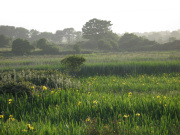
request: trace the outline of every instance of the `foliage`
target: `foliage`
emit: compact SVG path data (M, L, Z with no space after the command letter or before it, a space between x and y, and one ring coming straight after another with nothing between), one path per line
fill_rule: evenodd
M112 32L107 32L107 33L102 39L98 40L98 49L103 50L110 50L108 51L114 50L118 51L118 42L119 38L118 35Z
M71 55L72 56L68 56L61 60L61 63L66 66L67 70L67 71L72 72L72 73L77 72L81 70L81 66L86 60L83 56Z
M10 43L11 39L3 35L0 35L0 47L10 46Z
M74 28L67 28L63 30L64 37L66 38L68 44L69 44L73 41L75 34L74 36L75 31Z
M40 39L37 41L37 47L41 49L42 49L42 54L59 54L59 50L55 47L54 48L53 44L50 43L44 38Z
M154 41L151 41L142 37L138 37L138 36L132 33L126 33L122 36L121 36L118 43L119 43L119 48L122 50L127 50L125 51L130 50L137 50L145 46L149 46L152 47L150 46L158 44Z
M110 26L112 26L111 22L110 21L102 20L100 20L95 18L93 19L92 19L87 22L86 23L83 27L82 29L83 35L84 38L92 40L98 40L104 37L107 33L108 32L110 31Z
M32 87L33 85L31 83L23 81L22 82L10 81L0 81L0 94L12 94L15 98L16 94L19 98L20 96L24 96L28 95L26 96L31 97L33 95L33 91Z
M37 47L41 49L44 49L48 44L47 40L44 38L40 39L37 41Z
M24 40L19 38L15 40L14 40L12 44L12 51L13 53L18 55L29 54L31 50L35 49L33 48L35 47L31 46L30 42L28 40Z
M153 48L151 49L156 50L161 50L165 51L176 50L180 50L180 40L174 40L174 41L162 44L157 46L153 46Z
M82 48L85 49L89 49L94 50L98 49L98 41L93 40L90 40L86 41L80 42Z
M111 44L110 45L110 41L109 43L108 41L104 39L100 39L98 42L98 49L103 50L111 50L113 48Z

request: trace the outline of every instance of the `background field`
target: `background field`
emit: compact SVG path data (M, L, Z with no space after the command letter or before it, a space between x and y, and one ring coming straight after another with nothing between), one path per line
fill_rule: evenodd
M82 67L81 71L74 76L70 76L62 73L66 68L61 65L60 60L66 55L56 55L22 56L11 57L3 56L0 57L0 92L7 90L11 91L11 94L0 94L0 101L1 105L0 110L0 134L50 134L100 134L104 135L115 134L172 134L178 134L180 131L180 73L180 51L174 51L172 52L132 52L110 53L97 53L82 55L88 60ZM30 93L24 96L20 96L15 92L25 90Z

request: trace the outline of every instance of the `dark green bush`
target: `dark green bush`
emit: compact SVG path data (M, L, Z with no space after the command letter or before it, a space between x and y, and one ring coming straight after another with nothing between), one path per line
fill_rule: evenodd
M17 54L15 55L20 55L29 54L33 49L34 51L34 48L30 43L28 40L24 40L19 38L19 39L14 40L12 44L12 53Z
M21 82L9 81L3 82L5 81L1 81L0 84L0 94L13 94L11 95L16 96L16 94L19 98L20 96L24 96L28 95L26 96L31 97L33 94L33 89L32 86L34 85L29 82L24 82L26 81Z
M68 72L73 72L71 73L77 72L81 70L81 65L87 60L82 56L70 55L72 56L68 56L61 60L62 65L66 66Z
M43 50L39 53L42 54L55 54L55 55L59 54L59 49L54 46L54 44L48 42L46 39L42 38L43 39L39 39L37 42L37 47Z

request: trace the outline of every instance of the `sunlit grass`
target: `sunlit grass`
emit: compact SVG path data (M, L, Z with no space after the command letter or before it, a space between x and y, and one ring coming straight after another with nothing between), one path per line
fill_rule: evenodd
M1 134L8 134L6 133L22 134L27 131L28 133L39 134L51 133L60 134L78 134L80 133L87 134L87 132L95 132L102 133L106 130L112 134L114 133L112 132L128 134L130 133L134 134L138 133L151 134L160 134L177 133L179 126L179 121L180 116L178 113L180 110L180 102L179 94L175 91L170 92L165 94L155 93L145 93L134 92L128 91L123 94L115 94L111 92L107 93L91 92L82 92L78 90L73 89L65 90L54 90L54 94L46 89L42 95L40 93L31 99L25 98L14 98L10 96L5 95L0 97L1 103L3 103L1 112L4 116L1 120L0 128ZM94 130L98 131L91 131L94 129L90 126L96 126ZM9 103L9 99L13 99L10 105ZM30 127L26 124L30 124L31 129L28 128ZM13 117L13 120L9 119Z
M2 88L6 82L18 82L18 87L23 81L23 85L27 83L32 91L32 96L27 95L20 97L5 93L0 95L0 135L12 134L14 135L35 134L39 135L52 134L74 135L85 134L101 135L122 134L133 134L137 135L142 134L163 134L167 135L172 134L179 134L180 128L180 62L178 59L179 52L150 52L148 53L143 52L139 53L96 54L86 55L87 61L80 72L74 77L60 73L65 68L61 66L60 61L64 56L21 56L7 59L3 58L0 62L0 87Z

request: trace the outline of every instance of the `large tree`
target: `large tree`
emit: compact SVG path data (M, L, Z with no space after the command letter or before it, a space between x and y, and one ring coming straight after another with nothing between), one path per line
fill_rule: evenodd
M10 38L7 37L3 35L0 35L0 47L1 47L9 46L10 44L10 40L11 42Z
M26 29L22 27L17 27L15 30L15 38L28 39L29 39L29 30Z
M68 44L72 43L75 37L75 32L74 28L65 28L63 31L64 36L66 39Z
M33 45L32 47L29 41L28 40L24 40L19 38L15 40L14 40L12 44L12 51L14 54L21 55L30 53L30 51L34 49Z
M54 35L54 42L58 43L62 43L63 41L64 34L63 30L57 30L55 34Z
M84 38L87 39L94 40L98 40L104 37L107 33L111 31L111 25L112 27L111 21L101 20L95 18L93 19L92 19L87 22L86 23L83 27L82 29L83 35Z

